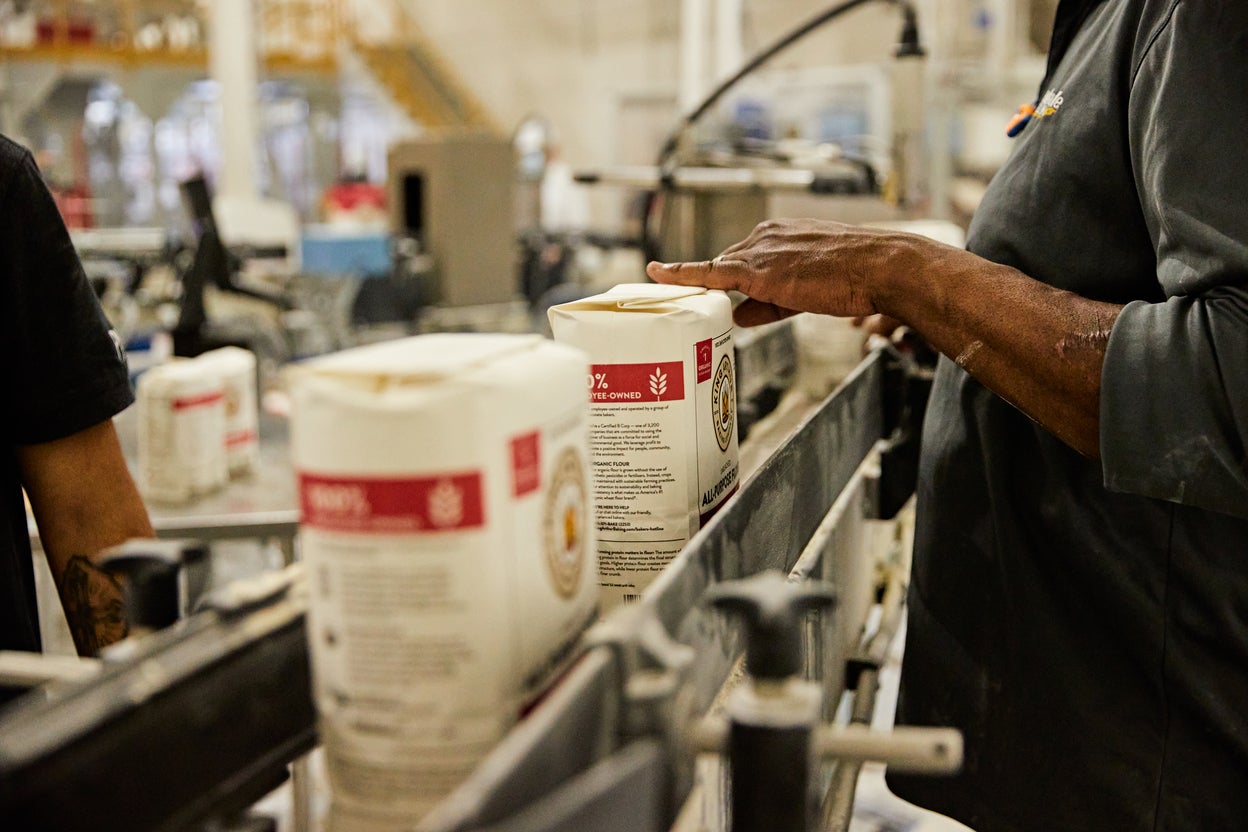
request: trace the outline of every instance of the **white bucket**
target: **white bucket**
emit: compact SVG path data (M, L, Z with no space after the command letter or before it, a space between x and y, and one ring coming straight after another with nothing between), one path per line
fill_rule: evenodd
M586 358L581 352L531 336L459 335L428 335L360 348L299 365L290 372L292 457L300 480L302 515L301 551L310 576L309 636L318 708L334 800L341 810L416 820L466 777L518 717L522 707L564 667L581 632L597 615L597 577L587 454Z

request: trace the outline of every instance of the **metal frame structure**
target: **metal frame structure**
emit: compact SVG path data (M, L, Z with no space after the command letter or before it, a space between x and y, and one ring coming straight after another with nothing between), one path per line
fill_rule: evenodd
M823 688L826 720L846 688L858 690L858 711L869 711L889 626L864 636L862 625L877 583L873 564L862 555L865 523L896 508L915 447L912 426L925 400L925 380L887 352L876 352L778 449L636 603L617 610L587 634L579 660L541 704L506 736L465 783L420 824L423 832L553 832L590 829L646 832L671 829L697 782L697 754L716 747L714 732L699 731L744 649L740 629L701 601L709 586L779 568L794 581L817 579L835 584L842 602L831 612L809 614L806 674ZM114 656L93 680L56 682L0 716L0 826L33 830L190 830L244 808L281 780L285 767L315 745L315 724L304 630L305 599L300 566L225 589L202 613L130 646L129 655ZM892 759L920 769L948 769L956 760L940 759L943 746L916 752L914 744L834 731L816 735L816 747L845 760L825 807L829 830L847 816L856 764L863 759ZM896 623L905 577L894 575L884 624Z

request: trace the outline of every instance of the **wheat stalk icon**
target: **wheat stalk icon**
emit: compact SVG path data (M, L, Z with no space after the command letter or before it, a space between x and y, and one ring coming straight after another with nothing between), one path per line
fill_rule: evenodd
M431 522L435 527L442 528L459 525L464 520L464 497L460 490L451 481L443 479L428 495L427 509Z
M660 397L667 391L667 376L660 368L656 367L655 372L649 376L650 388L653 395Z

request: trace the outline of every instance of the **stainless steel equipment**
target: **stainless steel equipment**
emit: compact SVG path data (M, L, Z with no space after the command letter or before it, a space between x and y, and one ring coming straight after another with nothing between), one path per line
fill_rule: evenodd
M872 171L860 165L837 162L819 170L769 166L740 166L742 160L726 157L717 164L693 164L677 168L667 175L658 167L624 167L578 173L577 181L587 185L605 185L661 193L661 204L652 206L652 212L660 217L653 242L664 260L708 260L748 235L758 223L768 218L772 195L783 193L878 197L879 188Z

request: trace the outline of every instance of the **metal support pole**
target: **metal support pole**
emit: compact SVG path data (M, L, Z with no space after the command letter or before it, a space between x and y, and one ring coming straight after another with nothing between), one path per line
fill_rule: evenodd
M257 119L256 110L257 73L258 57L255 34L256 24L252 0L217 0L212 5L210 32L210 69L212 78L220 85L220 99L222 114L222 167L216 189L218 196L240 199L254 199L258 196L256 174Z
M841 760L836 763L832 779L824 799L821 815L820 829L824 832L847 832L851 822L857 782L862 768L862 761ZM873 715L878 689L878 670L864 670L860 675L850 722L851 726L869 724Z
M905 581L899 572L895 571L890 576L881 605L882 611L880 626L864 643L861 657L854 662L858 669L850 725L870 725L874 714L879 686L879 673L903 619L906 590ZM858 779L862 768L862 760L842 760L837 763L823 802L820 829L824 832L847 832L850 824ZM957 741L957 765L961 760L960 736Z
M282 556L283 567L293 565L296 561L295 539L293 534L289 535L282 535L277 538L278 546Z
M722 81L728 78L744 64L743 13L744 0L716 0L715 19L715 64L714 77L716 81Z
M290 764L291 786L292 828L293 832L309 832L313 829L311 811L312 784L309 764L310 756L306 755L297 759Z
M679 86L679 105L682 112L688 112L696 106L706 90L707 50L707 36L710 0L682 0L681 13L680 65Z

